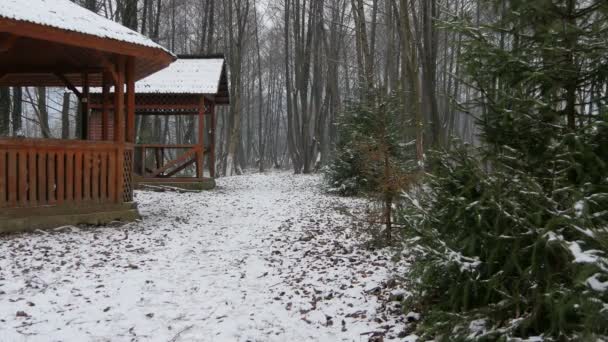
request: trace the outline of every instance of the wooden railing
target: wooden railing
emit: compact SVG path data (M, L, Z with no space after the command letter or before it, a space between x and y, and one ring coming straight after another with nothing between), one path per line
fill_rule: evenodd
M201 145L193 144L139 144L135 146L137 158L136 162L135 171L137 174L145 178L172 178L193 166L194 174L189 176L195 178L198 174L202 175L202 171L205 152Z
M132 201L132 174L133 146L106 141L100 142L45 139L33 139L9 138L0 140L0 208L9 208L120 203Z

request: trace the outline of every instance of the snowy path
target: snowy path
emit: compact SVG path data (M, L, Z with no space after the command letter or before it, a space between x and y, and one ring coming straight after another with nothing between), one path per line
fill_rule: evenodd
M16 235L0 238L0 341L367 341L369 332L389 329L394 336L401 326L377 310L381 305L372 290L388 278L391 266L386 255L359 250L349 238L350 217L344 214L357 210L358 203L325 195L318 188L319 177L276 173L220 179L217 191L185 194L140 192L136 195L144 220L125 227L109 227L89 229L67 228L59 232Z

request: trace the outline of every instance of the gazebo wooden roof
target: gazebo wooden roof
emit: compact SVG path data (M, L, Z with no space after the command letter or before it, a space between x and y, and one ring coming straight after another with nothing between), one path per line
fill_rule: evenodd
M213 183L215 175L215 147L216 105L229 105L230 99L224 54L215 55L182 55L169 67L136 83L135 88L135 107L136 115L196 115L198 120L196 143L190 144L136 144L135 172L141 184L164 184L196 187L196 185ZM93 94L91 106L94 110L89 129L91 139L100 139L102 135L101 123L103 116L103 98L100 88L92 89ZM194 164L196 172L194 177L178 176ZM209 178L204 174L205 165L208 170ZM109 89L111 94L115 89Z
M174 61L176 57L166 49L147 38L114 22L89 11L67 0L2 0L0 7L0 86L65 86L66 79L74 86L84 86L83 72L90 74L88 81L89 86L102 86L102 71L107 70L115 73L115 61L118 56L134 57L134 79L138 80L164 68Z
M0 138L0 232L34 229L67 224L98 223L119 219L134 219L138 214L133 205L133 172L135 105L135 81L168 66L176 57L168 51L140 34L82 8L68 0L0 0L0 86L66 86L75 92L81 103L83 127L83 140ZM89 111L89 86L102 86L106 98L105 109L113 113L113 139L108 139L109 122L103 122L105 135L101 141L86 141ZM107 91L111 85L120 90L110 97Z

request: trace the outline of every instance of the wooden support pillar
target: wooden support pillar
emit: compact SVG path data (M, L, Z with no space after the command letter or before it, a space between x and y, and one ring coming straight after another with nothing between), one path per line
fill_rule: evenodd
M90 101L89 94L89 80L88 73L82 73L83 83L83 88L81 102L82 116L81 125L81 140L88 140L89 138L88 134L89 128L89 99Z
M216 161L215 152L216 148L215 144L216 144L215 140L216 120L215 103L211 103L210 108L210 115L211 119L209 133L210 131L210 150L209 165L210 177L215 179L215 172L216 164L215 166Z
M197 169L197 178L203 178L204 174L204 162L205 146L204 142L205 118L205 99L203 95L200 98L198 114L198 137L199 151L197 154L196 171Z
M125 69L124 58L118 58L117 63L117 78L115 83L114 102L114 140L119 143L125 143L125 112L124 108L125 100L124 92L125 76Z
M109 140L109 116L110 98L109 94L110 88L110 82L111 76L106 72L103 73L102 98L102 113L101 120L102 140L105 141Z
M124 57L118 57L116 62L117 66L117 76L115 81L114 104L114 140L117 146L117 151L115 179L116 183L116 196L115 200L118 204L123 202L124 183L124 159L125 137L125 114L124 109L125 99L124 95L125 71L125 61Z
M126 102L126 131L127 135L126 140L130 143L135 143L136 138L135 125L135 61L134 57L128 57L126 65L126 83L127 87Z

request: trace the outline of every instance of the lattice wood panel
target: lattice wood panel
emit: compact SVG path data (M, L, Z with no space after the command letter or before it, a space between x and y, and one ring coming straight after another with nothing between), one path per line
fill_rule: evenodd
M133 202L133 190L134 186L133 183L133 149L127 149L124 153L124 157L123 188L123 202Z

